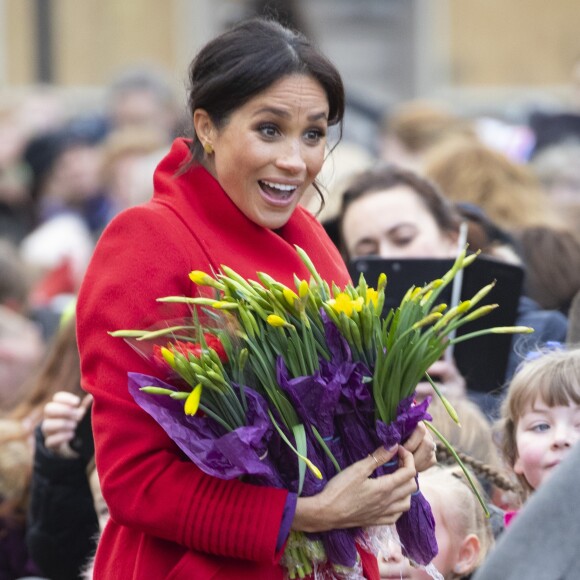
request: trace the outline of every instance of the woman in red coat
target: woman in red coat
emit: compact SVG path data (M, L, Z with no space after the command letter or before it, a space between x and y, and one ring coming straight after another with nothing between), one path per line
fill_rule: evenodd
M324 279L343 285L350 279L340 256L314 217L298 205L305 190L313 183L324 161L327 127L343 122L344 94L339 72L303 37L267 20L251 20L234 28L207 44L191 65L189 103L196 133L191 140L178 139L157 169L154 180L155 193L150 203L122 212L102 234L81 290L78 303L78 336L84 388L94 395L93 416L97 467L111 516L97 550L95 569L96 579L282 579L284 570L278 564L289 529L314 531L392 523L406 510L416 486L413 476L433 462L432 440L421 426L401 448L383 450L341 472L317 497L297 498L285 490L217 479L202 472L183 455L155 421L134 402L127 389L127 371L150 373L149 365L123 343L106 333L120 328L144 328L158 321L187 315L181 305L159 304L155 298L167 295L191 295L196 291L186 275L193 270L213 271L226 263L247 278L262 270L289 286L295 276L310 277L294 249L294 243L307 250ZM402 466L392 475L369 479L376 466L398 454ZM369 554L361 553L366 578L379 578L376 560Z

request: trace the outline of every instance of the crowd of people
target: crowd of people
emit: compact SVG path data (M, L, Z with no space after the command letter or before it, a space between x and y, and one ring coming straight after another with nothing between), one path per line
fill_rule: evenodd
M283 578L278 562L290 529L315 533L339 528L389 525L389 532L378 554L359 549L364 578L429 578L437 575L407 559L392 525L408 506L418 472L435 520L439 553L433 564L444 579L511 577L504 544L525 561L527 546L537 545L525 521L559 515L550 486L580 435L580 217L580 153L579 110L533 113L525 125L501 121L502 132L486 118L456 113L440 103L417 99L389 109L377 130L380 143L366 151L349 142L328 145L326 134L348 122L348 107L339 71L304 37L269 20L248 20L206 44L191 64L186 112L159 71L132 69L110 83L100 109L70 113L59 94L43 88L16 102L0 102L0 580L27 578L62 580L85 578ZM434 363L429 372L460 416L462 427L452 422L428 381L417 385L417 403L430 396L433 421L466 465L491 515L488 519L446 446L435 442L423 424L396 450L381 449L338 475L313 502L278 489L214 479L183 459L176 447L128 395L126 371L151 371L137 353L121 349L106 332L113 329L143 327L184 314L182 306L151 306L160 295L192 295L188 271L217 269L224 262L251 279L260 270L289 285L308 274L291 249L296 243L310 254L323 278L341 285L350 280L353 260L368 257L387 260L452 260L464 246L521 273L513 324L531 326L536 332L507 341L501 384L489 384L479 375L476 389L468 370L451 354ZM397 454L402 467L394 474L368 479L376 464L385 463ZM540 567L535 579L573 578ZM565 526L541 522L567 536ZM565 473L552 484L566 487Z

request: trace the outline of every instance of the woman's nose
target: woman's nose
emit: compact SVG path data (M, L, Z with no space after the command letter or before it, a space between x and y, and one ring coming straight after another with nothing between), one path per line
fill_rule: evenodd
M306 165L300 144L296 143L289 143L280 154L277 158L276 162L276 166L292 174L298 174L302 172L306 169Z

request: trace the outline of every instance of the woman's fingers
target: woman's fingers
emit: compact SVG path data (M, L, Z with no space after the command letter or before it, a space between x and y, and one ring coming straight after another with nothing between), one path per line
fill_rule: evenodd
M76 421L64 418L45 418L41 424L41 430L46 442L47 438L57 433L63 432L64 433L70 433L72 437L77 426L77 422Z
M344 528L368 526L393 523L410 507L410 498L417 488L415 480L416 473L413 454L401 445L389 450L381 447L365 458L345 469L330 480L321 493L313 498L299 498L294 524L294 529L313 532ZM397 464L394 472L374 478L370 477L379 465L384 465L394 458Z
M57 431L45 437L45 448L52 450L58 450L63 443L69 443L74 436L74 432L66 431Z
M89 409L93 401L93 397L91 394L87 394L82 400L79 405L79 408L84 411L85 413L87 409Z
M418 472L424 471L436 463L436 449L434 440L431 434L423 423L419 423L415 430L403 446L414 455L415 467Z
M64 391L60 391L55 393L52 399L53 402L56 402L71 406L72 407L78 407L81 403L81 398L78 396L72 393Z
M377 468L382 466L390 461L397 455L398 445L396 445L390 449L387 449L383 446L380 447L373 452L365 459L361 461L362 464L366 462L368 469L367 469L369 477Z

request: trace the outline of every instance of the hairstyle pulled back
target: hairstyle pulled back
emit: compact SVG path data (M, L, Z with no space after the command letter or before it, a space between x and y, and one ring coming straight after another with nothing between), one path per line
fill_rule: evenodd
M413 171L392 164L381 164L358 174L349 180L349 184L343 194L339 225L342 240L342 222L347 209L351 204L365 195L382 191L386 191L401 186L405 186L411 189L419 198L434 219L441 231L448 233L458 233L460 225L459 216L454 207L441 193L434 183Z
M209 42L197 55L190 66L188 103L191 115L199 108L206 110L215 126L219 128L227 122L229 115L252 98L267 89L283 77L294 74L305 74L317 80L325 91L329 105L329 125L342 125L345 105L344 87L339 73L332 63L302 34L291 30L272 20L256 18L244 21ZM203 148L198 138L194 135L191 147L193 158L199 162L203 157Z

